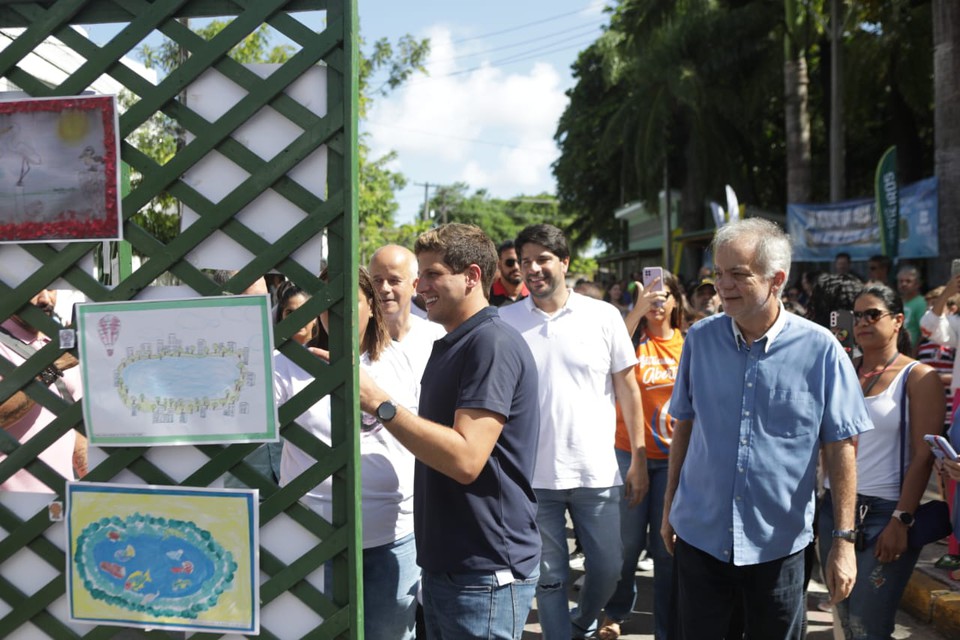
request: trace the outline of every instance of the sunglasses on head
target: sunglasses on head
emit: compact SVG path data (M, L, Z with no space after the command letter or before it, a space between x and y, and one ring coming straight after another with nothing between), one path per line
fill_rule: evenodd
M517 265L519 261L518 260L513 258L509 258L504 261L504 264L508 267L513 267Z
M894 315L893 313L881 310L882 309L868 309L861 312L859 311L853 311L854 322L858 322L862 319L866 319L869 324L875 323L881 318L888 315Z

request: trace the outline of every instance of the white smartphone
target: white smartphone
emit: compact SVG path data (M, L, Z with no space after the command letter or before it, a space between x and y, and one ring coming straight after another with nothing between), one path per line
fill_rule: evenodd
M950 460L954 461L958 461L958 455L948 440L942 436L938 435L925 435L924 439L930 447L933 453L937 458Z
M644 267L642 272L643 278L643 285L645 290L656 291L664 291L663 275L663 271L662 267ZM655 279L658 282L654 283Z
M953 259L951 265L951 277L955 277L960 274L960 258L956 259Z

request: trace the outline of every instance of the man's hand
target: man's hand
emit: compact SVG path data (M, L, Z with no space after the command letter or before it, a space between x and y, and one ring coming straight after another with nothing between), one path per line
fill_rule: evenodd
M853 543L845 540L835 538L831 547L826 565L826 585L831 596L830 603L835 604L847 598L852 590L855 582L857 573L855 552Z
M635 507L641 503L648 493L649 487L649 476L647 470L645 457L639 456L634 456L630 466L624 479L624 496L628 501L629 507Z
M61 371L64 371L76 366L79 364L77 358L68 352L64 352L57 358L53 364Z
M662 538L666 549L670 555L674 555L676 540L676 534L669 520L670 505L665 502L660 531L661 538Z

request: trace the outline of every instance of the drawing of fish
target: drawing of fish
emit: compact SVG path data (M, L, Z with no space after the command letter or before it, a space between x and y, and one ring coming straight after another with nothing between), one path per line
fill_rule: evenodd
M188 588L191 584L191 580L187 579L179 579L174 581L172 585L172 590L177 591L182 590Z
M116 578L122 579L126 576L126 571L124 567L116 563L102 561L99 566L101 570L106 572Z
M137 571L130 575L124 586L125 590L139 591L143 589L146 583L151 582L149 569L145 572Z
M171 568L171 572L175 573L190 574L193 572L193 563L188 560L183 562L182 562L180 566Z
M134 557L135 557L135 548L131 545L126 545L128 546L124 549L117 550L114 555L115 559L119 560L124 562Z
M155 600L159 596L159 592L155 592L157 593L148 594L143 597L141 601L142 604L148 604Z
M179 549L175 551L166 552L166 556L172 560L179 561L183 553L183 549Z

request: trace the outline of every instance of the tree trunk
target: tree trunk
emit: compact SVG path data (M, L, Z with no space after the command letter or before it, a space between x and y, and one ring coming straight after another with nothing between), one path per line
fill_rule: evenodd
M938 178L939 198L939 243L940 259L934 261L929 277L932 285L945 283L949 276L950 260L960 257L960 173L960 3L955 0L933 0L933 21L935 108L934 120L935 134L935 173Z
M787 203L810 203L811 191L811 142L810 119L808 109L808 95L809 81L805 57L801 54L792 59L786 59L784 66L784 82L787 178Z
M798 35L802 29L803 15L796 0L784 0L786 27L784 33L784 91L787 177L787 203L806 203L811 201L811 129L808 107L809 79L804 49L798 42Z

